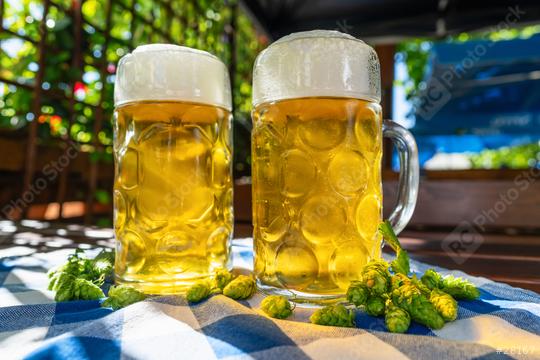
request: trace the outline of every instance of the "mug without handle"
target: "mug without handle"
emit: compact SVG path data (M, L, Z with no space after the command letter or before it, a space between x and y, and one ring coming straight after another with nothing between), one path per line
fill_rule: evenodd
M405 227L411 218L416 204L418 194L419 182L419 167L417 146L413 136L409 131L400 125L390 120L383 120L383 136L390 138L397 149L399 157L400 165L398 193L396 206L388 218L396 234L399 234Z

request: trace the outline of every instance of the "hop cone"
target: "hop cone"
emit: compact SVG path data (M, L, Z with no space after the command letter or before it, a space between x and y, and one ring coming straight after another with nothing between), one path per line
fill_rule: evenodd
M385 299L379 296L371 296L373 297L369 297L366 304L365 309L368 314L372 316L379 316L384 314L385 310Z
M73 300L97 300L101 298L106 297L101 289L101 288L96 285L90 281L85 279L75 279L72 286L73 294Z
M385 314L385 323L387 328L390 332L397 333L405 333L408 329L410 325L410 316L406 311L399 307L394 304L391 299L388 299L386 303Z
M404 284L392 292L392 299L395 305L396 305L407 311L410 315L412 319L433 329L441 329L444 325L444 321L433 304L422 293L414 284Z
M103 307L110 307L115 310L122 308L145 299L146 295L134 288L130 286L124 285L120 285L116 286L111 286L109 290L108 297L101 305Z
M63 283L69 282L69 283L73 282L76 277L66 272L55 272L50 275L50 278L48 286L48 290L57 291Z
M368 298L369 294L369 288L361 281L353 281L349 287L346 294L347 300L356 306L360 306L365 304Z
M273 318L284 319L288 317L292 314L292 309L290 304L286 297L278 295L272 295L265 298L261 303L261 309L268 315Z
M400 273L398 273L391 276L391 290L394 290L405 284L409 284L411 283L411 279L405 275Z
M109 276L113 277L112 276L113 268L114 268L115 254L113 251L110 251L103 249L91 262L93 266L96 276L100 277L104 279Z
M234 278L234 275L231 273L226 269L221 268L217 270L216 271L214 277L214 287L218 288L222 290L224 289L227 284L231 282Z
M196 303L208 298L210 294L212 289L212 285L210 281L205 279L206 280L201 280L192 285L187 291L186 296L187 300L192 303Z
M252 296L256 289L256 283L252 276L240 275L239 276L226 285L222 292L226 296L237 300L246 299Z
M467 280L461 278L457 278L451 275L443 278L442 281L441 290L452 296L457 299L461 299L472 300L476 299L480 296L480 292L472 283Z
M458 310L458 305L456 301L453 297L438 289L433 289L430 296L430 300L431 302L445 321L452 321L456 319Z
M310 318L311 323L321 325L331 326L350 327L355 327L354 311L347 309L344 305L338 304L336 305L332 305L319 309L312 314Z
M74 276L67 273L62 272L57 274L53 277L49 286L50 290L56 291L55 297L55 301L60 302L69 301L73 300L74 294L73 296L74 288L74 283L76 279Z
M414 285L421 291L423 295L429 298L431 291L421 280L417 278L416 274L414 274L410 280L410 282Z
M390 274L388 270L388 264L383 260L371 260L363 269L362 274L362 278L364 282L373 294L377 295L381 295L387 292L389 287L390 279Z
M442 277L439 273L432 269L428 269L421 278L421 282L430 289L433 290L434 288L438 288L441 286L442 282Z

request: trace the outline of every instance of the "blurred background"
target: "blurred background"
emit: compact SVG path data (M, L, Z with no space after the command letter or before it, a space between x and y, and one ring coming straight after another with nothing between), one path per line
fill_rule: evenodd
M460 266L468 271L531 288L540 288L540 273L527 269L540 268L540 153L540 5L537 1L385 0L331 1L283 0L212 1L168 0L0 0L0 217L21 221L29 219L112 227L111 191L113 179L112 139L113 85L118 59L139 44L159 42L184 45L213 52L227 64L231 75L234 101L236 236L245 236L251 233L250 147L251 73L254 59L269 43L291 32L323 28L346 32L365 40L377 50L381 64L384 114L412 130L418 142L422 172L421 188L416 212L405 235L412 239L406 245L422 260L448 266ZM384 147L385 210L392 209L396 197L398 161L389 143Z

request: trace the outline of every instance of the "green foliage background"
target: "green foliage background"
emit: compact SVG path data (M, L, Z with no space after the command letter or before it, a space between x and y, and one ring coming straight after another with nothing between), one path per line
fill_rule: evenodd
M114 75L119 58L138 45L148 43L175 43L208 51L218 56L228 65L231 61L231 24L235 24L236 55L237 63L234 82L235 131L240 134L235 145L235 169L238 176L249 174L249 126L251 106L251 73L253 61L266 42L263 37L259 37L250 21L237 5L237 0L222 1L212 0L189 1L185 0L112 0L111 38L108 47L104 49L106 26L106 0L82 0L83 32L81 45L84 63L80 69L73 68L72 59L75 48L73 9L74 0L52 0L48 16L43 20L44 1L32 0L6 0L4 4L4 31L0 31L0 77L8 81L0 82L0 131L25 131L29 121L39 121L38 134L41 143L55 143L62 137L68 136L82 145L82 150L93 153L92 159L112 162L112 124ZM40 114L32 114L32 87L36 81L38 66L38 43L40 39L39 28L41 21L45 21L47 26L45 70ZM97 106L103 107L105 117L102 128L97 134L93 132ZM69 128L70 105L68 99L73 93L76 98L74 124ZM99 71L105 61L106 73L102 76ZM136 15L134 19L130 11L133 7ZM95 146L96 137L100 146Z

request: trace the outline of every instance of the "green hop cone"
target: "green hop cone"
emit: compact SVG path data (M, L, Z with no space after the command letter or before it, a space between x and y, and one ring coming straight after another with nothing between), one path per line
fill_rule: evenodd
M391 276L391 290L394 290L398 288L404 284L409 284L411 283L411 279L407 276L403 274L399 273L397 273Z
M72 282L75 278L76 277L66 272L60 272L54 271L49 278L48 290L54 291L58 291L60 285L67 281Z
M374 295L381 295L387 292L389 287L390 281L390 274L388 270L388 264L383 260L371 260L363 269L361 275L362 279L365 284L370 290Z
M457 317L458 309L458 305L456 300L451 296L441 290L437 289L433 289L430 296L430 300L437 310L441 316L445 321L454 321Z
M74 280L73 286L72 291L73 289L73 300L97 300L105 297L104 293L99 286L88 280L84 279L78 279L80 278Z
M412 319L433 329L441 329L444 325L444 319L439 314L436 308L422 292L418 287L411 283L409 284L405 284L392 291L392 300L394 304L400 307L408 312Z
M186 293L186 297L188 301L192 303L196 303L201 301L209 297L211 293L212 289L212 284L210 280L204 279L197 282L190 286Z
M78 300L97 300L105 296L102 290L95 284L88 280L76 277L70 274L64 272L55 274L51 279L49 286L51 290L56 291L55 297L55 301L60 302Z
M421 282L431 290L432 290L436 288L440 288L442 283L442 277L439 273L432 269L428 269L421 278Z
M346 296L347 300L356 306L360 306L365 304L368 298L369 294L369 288L361 281L352 281L347 291Z
M233 299L238 300L246 299L252 296L255 292L256 288L256 284L254 279L252 276L240 275L237 277L228 284L227 284L223 290L223 294L228 297Z
M323 308L317 310L311 315L310 319L311 323L321 325L329 326L350 327L355 327L355 315L353 310L348 310L345 306L341 304L335 305L330 305Z
M441 286L440 285L441 290L457 299L473 300L479 298L480 294L479 290L469 281L461 278L457 278L451 275L443 278Z
M104 278L111 276L113 271L115 259L115 252L103 249L92 261L92 265L94 269L94 273L100 277Z
M373 297L369 297L366 303L365 308L366 313L372 316L379 316L384 314L385 310L385 300L383 297L379 296L371 296Z
M292 310L290 302L288 301L286 297L278 295L272 295L265 298L261 303L261 308L269 317L280 319L284 319L288 317L292 314Z
M422 294L428 298L430 297L431 291L425 284L421 282L421 280L417 278L416 274L414 274L410 279L411 283L417 287L422 293Z
M228 284L234 279L234 275L231 273L226 269L221 268L217 270L216 271L214 275L214 287L223 290L227 284Z
M108 293L108 298L100 305L103 307L110 307L114 310L122 308L145 299L146 295L134 288L130 286L126 285L119 285L115 286L111 286Z
M64 272L56 274L51 280L51 282L49 285L50 290L55 291L55 301L60 302L69 301L73 300L74 296L74 283L77 277L67 273Z
M411 321L410 316L407 311L397 306L393 303L391 299L388 299L386 303L385 314L385 323L388 330L393 333L404 333L408 330Z

